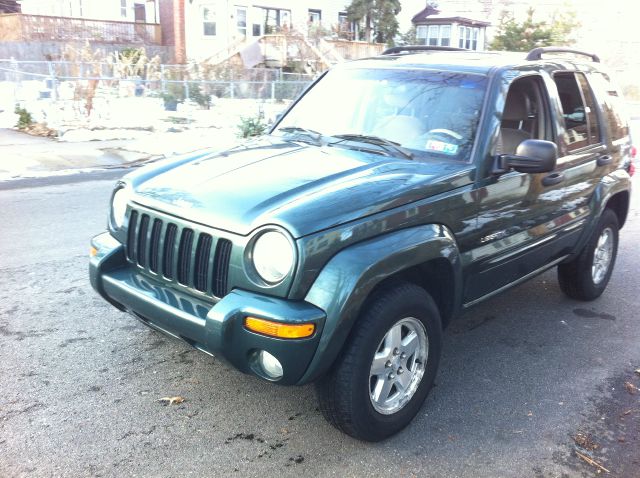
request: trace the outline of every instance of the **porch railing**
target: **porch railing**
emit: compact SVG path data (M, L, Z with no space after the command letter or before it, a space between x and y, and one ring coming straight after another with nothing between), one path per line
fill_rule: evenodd
M0 41L88 41L102 43L125 43L161 45L161 28L159 24L153 24L137 22L107 21L79 18L18 14L1 14L0 19Z

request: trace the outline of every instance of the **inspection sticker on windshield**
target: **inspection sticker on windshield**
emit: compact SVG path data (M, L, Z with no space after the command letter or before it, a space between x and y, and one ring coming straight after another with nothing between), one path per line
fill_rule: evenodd
M437 152L450 155L455 155L458 151L458 145L444 142L436 140L429 140L426 144L426 150L431 151Z

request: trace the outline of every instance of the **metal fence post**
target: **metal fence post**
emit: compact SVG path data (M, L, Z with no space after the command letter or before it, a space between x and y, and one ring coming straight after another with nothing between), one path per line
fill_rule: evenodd
M165 76L165 66L166 65L162 64L160 66L160 75L161 89L161 93L164 95L166 91Z
M52 61L49 61L48 64L49 79L51 83L50 90L51 88L51 97L53 101L57 100L57 80L55 76L55 72Z
M11 57L11 69L13 70L14 74L14 81L18 86L18 88L21 84L23 77L22 71L20 69L19 71L19 66L18 61L16 61L14 57Z

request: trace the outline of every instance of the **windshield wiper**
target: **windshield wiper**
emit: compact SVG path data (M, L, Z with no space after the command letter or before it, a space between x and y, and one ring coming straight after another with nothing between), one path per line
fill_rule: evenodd
M322 134L316 131L309 129L297 126L287 126L278 129L277 131L280 131L286 133L291 133L298 136L303 136L309 138L315 141L316 143L321 144Z
M399 144L399 143L376 136L359 134L339 134L332 137L347 141L352 140L379 146L384 150L388 152L392 152L400 155L408 159L414 159L414 154Z

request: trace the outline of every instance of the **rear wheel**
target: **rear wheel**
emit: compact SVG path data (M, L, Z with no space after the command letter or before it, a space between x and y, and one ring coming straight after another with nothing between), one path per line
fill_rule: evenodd
M382 292L367 303L342 354L330 372L316 383L316 391L322 412L326 419L340 430L356 438L369 441L379 441L396 433L406 426L418 412L432 385L438 368L441 346L441 323L437 307L429 295L417 285L402 283Z
M618 220L616 214L610 209L605 209L591 237L579 255L570 262L558 266L558 278L561 289L567 296L579 300L587 301L594 300L602 294L608 283L614 267L618 246Z

